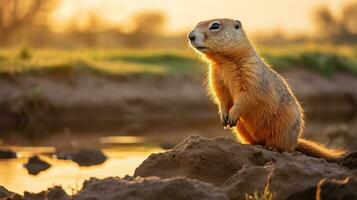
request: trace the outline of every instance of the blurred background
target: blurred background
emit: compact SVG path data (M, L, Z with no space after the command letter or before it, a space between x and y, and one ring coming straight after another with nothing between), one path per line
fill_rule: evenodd
M148 0L132 1L116 0L0 0L0 184L13 191L21 193L26 190L36 192L59 183L69 192L75 192L84 180L92 176L99 177L132 175L135 169L149 154L169 149L190 135L201 135L206 137L231 136L230 131L221 129L216 107L206 94L205 77L208 66L190 49L185 35L198 21L225 17L239 19L255 44L260 55L287 79L306 112L306 129L303 136L333 147L341 147L351 151L357 149L357 0L304 0L296 1L274 0L228 1ZM33 176L22 166L34 154L51 166ZM89 167L72 157L79 152L85 159L94 160Z

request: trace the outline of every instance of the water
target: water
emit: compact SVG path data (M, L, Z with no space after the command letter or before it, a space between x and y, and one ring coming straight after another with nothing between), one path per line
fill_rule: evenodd
M123 177L126 175L133 175L135 168L152 153L156 153L164 150L158 146L140 145L121 145L117 142L136 142L135 137L115 137L113 138L103 138L104 142L116 143L115 145L102 148L103 152L110 158L102 164L97 166L85 167L81 167L69 160L57 160L53 155L55 148L51 147L26 147L12 146L11 149L17 151L19 159L12 159L0 160L0 185L4 186L9 190L21 194L25 191L34 192L39 192L55 185L61 185L70 195L82 187L83 181L89 179L90 177L103 178L111 176L116 176ZM46 161L52 165L48 170L40 172L37 176L29 175L23 165L31 155L40 155L40 158ZM115 139L112 141L109 139Z
M135 170L150 154L164 151L164 148L170 148L179 143L191 135L203 135L206 137L225 136L230 135L228 131L222 129L217 118L205 119L199 120L164 120L126 123L123 125L119 124L88 124L84 127L66 127L53 131L41 131L37 129L29 131L19 130L10 130L0 133L0 146L8 147L17 152L19 159L0 160L0 184L9 190L21 194L25 191L34 192L39 192L45 190L49 187L56 185L61 185L70 195L81 188L83 181L91 177L102 178L113 176L123 177L126 175L133 175ZM102 149L109 159L101 165L88 167L80 167L74 162L66 160L58 160L53 156L56 150L62 151L77 148L97 148ZM48 170L40 172L37 176L29 175L23 165L31 155L40 155L41 158L52 165Z

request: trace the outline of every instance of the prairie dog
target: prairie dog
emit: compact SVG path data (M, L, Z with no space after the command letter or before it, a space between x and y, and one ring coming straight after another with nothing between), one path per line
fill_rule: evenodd
M303 110L290 88L284 79L260 58L252 44L243 29L240 21L231 19L214 19L198 23L188 36L191 46L209 62L209 88L212 96L218 106L222 125L226 128L232 128L242 143L251 144L259 144L267 148L290 152L297 150L312 156L325 158L327 160L335 160L346 152L333 149L328 149L321 145L301 138L299 138L304 128L304 117Z

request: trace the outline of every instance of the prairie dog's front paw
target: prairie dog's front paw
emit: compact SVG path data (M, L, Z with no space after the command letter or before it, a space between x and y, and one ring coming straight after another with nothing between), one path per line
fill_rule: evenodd
M221 126L222 125L224 129L228 128L227 126L228 118L229 110L225 107L227 106L221 105L219 108L219 113L221 122Z
M233 108L232 108L229 113L227 122L227 126L230 128L232 128L236 126L238 121L240 117L239 113L238 113L237 109Z
M228 123L228 115L226 114L221 114L220 116L222 127L223 125L224 129L229 128L227 127Z

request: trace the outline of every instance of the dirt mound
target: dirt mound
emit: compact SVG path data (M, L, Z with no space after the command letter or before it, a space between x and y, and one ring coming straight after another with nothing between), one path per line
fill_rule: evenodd
M347 167L351 169L357 169L357 152L352 152L350 153L349 153L344 156L336 161L336 163L338 163L340 165Z
M128 176L122 179L116 177L112 177L100 180L101 179L92 178L89 180L84 182L83 187L79 192L72 196L67 195L65 191L60 187L56 186L40 193L31 193L25 192L23 197L8 191L4 188L0 187L0 198L3 197L9 200L67 200L71 199L78 200L114 200L119 199L142 200L208 200L227 200L226 195L210 184L195 180L179 177L167 179L161 179L157 177L141 178L133 178Z
M198 136L193 136L177 146L172 150L164 153L153 154L146 159L135 171L134 176L139 176L143 177L152 176L166 177L183 176L209 182L217 186L222 184L231 176L239 170L245 165L256 166L262 166L269 162L277 159L280 153L268 151L261 147L256 147L249 145L242 145L231 139L225 138L208 139Z
M318 159L312 160L308 160L301 155L301 158L296 160L291 160L279 161L276 163L270 163L264 166L254 166L252 167L246 166L240 170L226 181L221 187L230 199L243 199L246 194L252 194L257 191L263 191L268 184L271 192L275 193L277 199L314 199L316 190L316 187L320 180L326 177L334 177L343 178L348 176L348 171L342 169L336 165L327 163ZM310 188L314 188L311 191Z
M164 200L168 199L175 200L204 200L208 199L217 200L223 200L227 199L225 195L210 184L194 180L176 177L177 178L164 179L160 179L156 177L132 179L130 176L124 179L116 178L113 177L100 180L93 178L85 182L81 191L74 196L74 199L79 200L109 200L120 199L143 200Z
M352 178L347 178L343 180L329 179L322 179L318 185L317 195L316 197L317 199L332 200L353 199L357 199L357 194L356 190L357 186L357 178L356 177Z
M280 153L267 150L259 146L246 145L240 144L229 138L223 138L207 139L197 136L192 136L172 150L164 153L154 154L144 161L135 171L135 176L139 176L143 177L150 176L169 177L182 176L192 178L211 183L218 187L225 192L230 199L243 199L246 194L252 194L256 192L263 192L264 188L268 185L271 192L274 193L277 199L302 199L298 197L306 199L313 199L316 195L316 187L320 180L324 178L332 178L343 179L351 175L352 170L346 167L317 158L309 157L298 152L292 153Z

